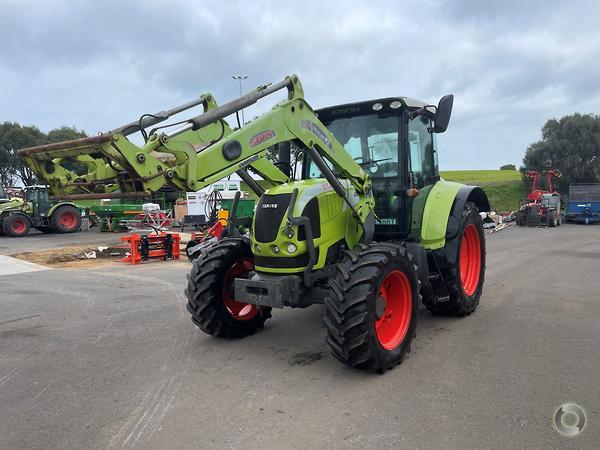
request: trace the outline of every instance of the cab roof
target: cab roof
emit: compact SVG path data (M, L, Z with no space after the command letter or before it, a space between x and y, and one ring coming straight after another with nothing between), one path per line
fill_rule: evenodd
M422 101L409 97L390 97L344 104L318 109L315 111L321 121L328 122L336 118L378 113L379 114L392 113L402 109L414 110L425 107L432 115L435 114L435 107ZM372 107L378 104L382 105L380 109L376 110ZM398 101L400 105L396 106Z

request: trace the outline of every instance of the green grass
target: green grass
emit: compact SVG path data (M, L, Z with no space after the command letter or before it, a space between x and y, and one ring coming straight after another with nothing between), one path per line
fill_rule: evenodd
M500 211L512 211L518 209L522 200L526 197L527 191L521 180L521 175L519 171L505 170L463 170L459 171L441 171L441 177L445 180L468 184L481 186L489 197L493 209ZM256 198L252 191L242 182L242 189L248 192L251 198ZM264 188L268 187L268 183L262 181L258 181Z
M514 181L521 181L521 175L519 171L513 170L462 170L458 171L441 171L440 176L446 180L450 181L461 182L459 183L481 184Z
M483 188L491 202L492 208L498 211L512 211L518 209L521 202L527 194L527 190L521 179L521 175L519 171L505 170L467 170L463 171L442 171L441 175L445 180L480 186Z

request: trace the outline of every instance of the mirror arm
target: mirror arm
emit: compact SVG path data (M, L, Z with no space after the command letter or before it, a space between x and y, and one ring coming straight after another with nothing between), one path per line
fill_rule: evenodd
M433 113L426 108L434 108L437 112L437 107L434 105L426 105L414 111L409 114L409 120L413 120L416 117L420 115L426 114L431 114L435 117L435 113Z

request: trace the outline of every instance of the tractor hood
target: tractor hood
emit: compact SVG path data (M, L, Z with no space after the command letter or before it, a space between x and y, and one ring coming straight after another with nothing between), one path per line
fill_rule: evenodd
M0 201L0 213L6 211L12 210L14 209L18 209L20 210L24 202L25 201L19 198L11 198L10 200L6 200Z

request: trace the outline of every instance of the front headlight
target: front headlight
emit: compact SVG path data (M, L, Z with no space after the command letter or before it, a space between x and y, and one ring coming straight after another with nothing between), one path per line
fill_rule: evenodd
M289 243L286 248L287 252L291 254L295 253L297 250L297 246L293 243Z

